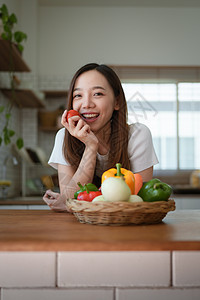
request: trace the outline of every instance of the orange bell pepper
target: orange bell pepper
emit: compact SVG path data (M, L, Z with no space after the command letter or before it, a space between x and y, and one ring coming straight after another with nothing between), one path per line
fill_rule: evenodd
M116 166L116 168L112 168L106 171L102 174L102 178L101 182L102 184L104 180L110 177L123 177L126 183L129 187L131 191L131 194L135 194L135 181L134 174L130 171L126 169L122 168L120 163L117 163Z
M143 180L141 175L137 173L134 173L135 183L135 193L134 193L136 196L142 187L143 185Z

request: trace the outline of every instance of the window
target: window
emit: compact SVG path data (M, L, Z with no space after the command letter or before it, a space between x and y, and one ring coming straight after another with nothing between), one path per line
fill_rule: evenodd
M200 169L200 131L199 133L200 127L200 83L189 83L178 83L178 91L179 111L178 115L179 133L179 147L180 165L180 169Z
M146 125L150 128L152 135L155 149L159 160L159 164L155 166L155 169L177 169L177 152L176 135L177 131L176 122L176 84L149 84L121 83L124 90L127 101L128 111L128 123L140 122Z
M154 83L127 83L123 82L122 84L127 101L128 111L128 123L140 122L143 123L149 127L152 133L154 146L159 160L159 164L155 166L155 169L200 169L200 135L199 131L200 125L200 83Z
M200 133L200 67L198 66L118 66L111 66L119 76L126 96L128 109L128 122L140 122L146 124L150 129L152 134L154 146L160 163L154 168L164 170L169 169L173 170L200 169Z

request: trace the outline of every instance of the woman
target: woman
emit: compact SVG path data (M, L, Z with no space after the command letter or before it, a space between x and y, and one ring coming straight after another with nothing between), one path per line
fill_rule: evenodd
M72 80L69 91L68 102L68 110L74 109L79 112L80 116L73 116L66 121L67 111L63 113L61 121L64 128L60 129L56 135L55 144L49 162L50 165L58 170L60 194L55 193L51 191L47 191L43 198L51 208L61 210L65 208L65 204L66 198L73 198L74 192L78 190L77 182L81 182L81 184L92 182L99 186L102 173L109 168L114 167L117 162L120 162L124 168L128 169L135 173L140 173L144 181L149 181L152 177L153 171L153 167L158 161L153 147L151 134L149 130L145 125L138 123L127 125L127 108L125 96L119 78L112 69L105 65L100 65L92 63L84 66L77 71Z

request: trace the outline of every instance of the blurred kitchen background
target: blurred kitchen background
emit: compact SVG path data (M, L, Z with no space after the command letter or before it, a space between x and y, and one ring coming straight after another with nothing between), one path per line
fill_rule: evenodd
M55 134L60 126L60 116L66 106L67 92L71 78L77 69L88 62L104 63L113 67L121 79L127 99L129 114L129 122L140 122L146 124L151 130L155 147L160 163L155 167L154 176L159 178L172 185L175 193L198 195L200 190L200 136L199 132L200 124L200 1L170 0L166 1L158 0L126 0L120 1L98 0L3 0L0 4L6 3L10 13L14 12L17 16L18 20L17 28L27 33L28 37L25 46L22 59L31 70L16 72L15 79L19 97L17 102L12 111L11 127L16 131L15 137L22 136L24 143L24 148L19 152L13 144L0 146L0 179L1 197L34 196L41 196L48 187L58 191L57 172L46 164L53 147ZM9 77L3 66L5 62L4 56L6 51L2 40L0 40L0 106L8 103L10 97L9 88ZM0 118L0 131L4 125L4 120Z

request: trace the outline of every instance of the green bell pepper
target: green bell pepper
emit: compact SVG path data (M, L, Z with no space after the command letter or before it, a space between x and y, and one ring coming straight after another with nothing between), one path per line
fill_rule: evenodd
M160 181L160 180L155 178L143 184L143 185L138 194L143 200L144 201L150 202L159 201L167 201L170 196L172 192L172 187L166 183Z
M80 189L74 193L74 198L77 199L79 193L83 192L87 190L91 191L98 191L100 190L96 187L97 186L91 183L85 184L84 186L80 184L82 183L78 182L77 185L78 185ZM87 186L87 189L86 188Z

